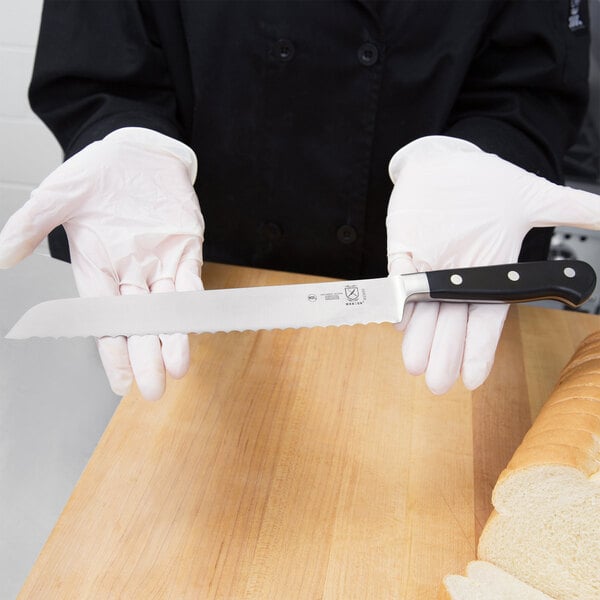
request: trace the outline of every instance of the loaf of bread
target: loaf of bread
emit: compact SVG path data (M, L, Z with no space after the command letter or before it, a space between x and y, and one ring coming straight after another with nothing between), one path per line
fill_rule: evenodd
M496 483L492 496L494 509L483 530L478 547L478 561L468 564L466 577L451 574L446 577L440 590L440 598L454 600L600 600L600 330L584 340L562 372L553 392Z
M468 564L466 571L466 576L454 575L449 575L444 578L443 585L440 591L439 600L554 600L547 595L535 589L490 563L482 561L474 561Z
M584 340L560 375L558 384L496 483L492 496L494 510L483 529L478 548L478 558L492 563L523 582L557 600L600 600L600 330ZM510 596L514 599L528 596Z

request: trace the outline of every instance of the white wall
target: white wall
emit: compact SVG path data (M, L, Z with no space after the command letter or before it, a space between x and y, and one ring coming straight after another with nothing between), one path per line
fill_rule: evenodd
M27 92L32 70L40 20L42 0L0 0L0 80L2 88L0 95L0 228L10 215L27 200L29 194L62 160L62 151L51 133L29 108Z

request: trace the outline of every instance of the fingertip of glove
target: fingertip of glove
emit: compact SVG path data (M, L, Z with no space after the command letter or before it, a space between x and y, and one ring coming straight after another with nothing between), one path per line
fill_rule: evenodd
M138 382L138 388L142 396L146 401L153 402L157 402L163 396L165 389L165 382L163 378L161 381L156 381L151 384Z
M130 392L133 381L133 376L127 352L126 340L122 337L105 337L97 339L97 344L99 355L111 388L114 393L119 396L123 396Z
M105 371L107 375L111 389L117 395L122 397L126 395L130 392L133 382L133 376L129 368L107 368L105 364Z
M166 367L167 371L172 378L176 380L182 379L186 374L189 368L189 365L186 361L185 365L184 363L170 364Z
M169 334L171 335L160 336L161 342L161 347L164 365L167 372L173 379L182 379L189 369L190 355L188 338L186 334Z
M116 395L122 397L128 394L131 389L132 384L132 380L128 380L130 381L109 382L112 390Z
M463 365L463 370L462 377L463 383L468 390L473 391L482 385L487 378L491 370L492 364L486 361L478 361L480 362Z
M403 351L403 358L404 366L406 370L409 374L414 376L418 376L424 373L426 369L427 365L426 359L425 362L418 357L412 356Z
M426 382L429 389L434 395L439 396L443 395L449 391L452 387L455 381L440 381L434 378L426 376Z
M477 355L470 353L466 356L462 366L461 372L463 383L468 390L473 390L481 386L486 380L492 369L494 361L494 354L489 352L489 347L481 349ZM492 347L495 349L495 345Z

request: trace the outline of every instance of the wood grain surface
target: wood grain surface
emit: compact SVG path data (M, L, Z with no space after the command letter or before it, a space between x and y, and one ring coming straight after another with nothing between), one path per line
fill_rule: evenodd
M490 511L491 488L554 385L559 372L582 338L600 326L600 317L524 306L511 308L491 378L478 390L470 393L459 384L442 397L432 396L421 379L407 375L401 361L401 335L390 325L196 335L191 337L192 361L190 372L183 380L169 382L166 395L158 403L147 403L134 391L122 401L31 572L19 598L52 599L322 599L435 599L443 575L462 571L468 561L474 559L479 532ZM319 278L208 264L202 277L209 288L308 282Z

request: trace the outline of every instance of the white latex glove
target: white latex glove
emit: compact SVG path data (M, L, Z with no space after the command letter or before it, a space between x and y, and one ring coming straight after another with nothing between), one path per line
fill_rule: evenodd
M53 228L63 223L68 237L75 283L81 296L99 296L203 289L200 277L204 224L193 185L197 169L195 153L183 143L154 131L142 128L123 128L86 147L52 172L31 195L29 201L8 220L0 235L0 268L11 267L30 254ZM189 348L186 334L105 338L98 340L99 352L112 389L121 396L127 392L134 377L143 396L149 399L158 399L165 389L165 372L176 378L182 377L189 367Z
M463 140L441 136L432 136L416 140L398 151L391 160L389 168L394 187L388 208L387 224L388 246L388 267L391 275L418 271L507 263L517 261L524 235L533 227L565 225L600 230L600 196L553 184ZM466 388L473 389L482 384L489 374L508 308L504 305L421 302L414 305L409 304L399 329L404 329L403 356L407 371L416 375L426 372L426 382L433 393L445 393L461 374Z

